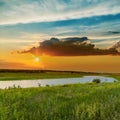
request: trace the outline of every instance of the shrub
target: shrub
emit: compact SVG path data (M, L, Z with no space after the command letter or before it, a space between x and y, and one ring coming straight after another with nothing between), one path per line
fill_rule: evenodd
M46 84L46 87L50 87L50 85Z
M93 80L94 83L100 83L101 81L101 80L96 78L96 79Z
M41 87L41 85L42 84L38 83L38 87Z

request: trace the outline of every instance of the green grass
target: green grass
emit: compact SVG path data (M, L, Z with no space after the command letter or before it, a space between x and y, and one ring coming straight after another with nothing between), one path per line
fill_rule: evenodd
M80 77L83 75L79 73L71 73L57 72L53 72L39 73L35 72L37 73L31 73L27 72L29 73L23 72L16 72L18 73L14 72L0 72L0 80L29 80L38 79L42 79L57 78L67 78L76 77Z
M106 75L108 76L112 74L97 73L82 72L66 71L57 71L41 70L0 70L0 81L13 80L31 80L40 79L44 79L59 78L70 78L81 77L87 75ZM113 73L113 77L115 77L118 75L114 75ZM119 77L120 79L120 74Z
M117 83L95 84L96 83L86 84L66 85L60 86L50 87L40 88L42 87L37 88L33 88L21 89L22 88L12 89L0 90L0 120L120 120L120 82L115 82Z
M111 74L110 77L112 77L118 80L119 82L120 80L120 74Z
M94 83L86 84L66 85L50 87L28 88L24 89L20 88L14 88L2 90L0 90L0 120L120 120L120 82L117 82L113 83L102 83L98 84ZM36 71L0 71L0 80L11 80L36 79L57 78L63 78L80 77L86 75L107 75L107 74L101 74L87 73L73 72L43 71L42 72ZM108 76L113 77L120 81L120 74L108 74L108 75Z

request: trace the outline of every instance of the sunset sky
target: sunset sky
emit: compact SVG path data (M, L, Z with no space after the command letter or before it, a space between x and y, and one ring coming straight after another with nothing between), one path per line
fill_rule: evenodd
M120 9L120 0L0 0L0 69L41 69L64 70L86 71L93 72L120 72Z

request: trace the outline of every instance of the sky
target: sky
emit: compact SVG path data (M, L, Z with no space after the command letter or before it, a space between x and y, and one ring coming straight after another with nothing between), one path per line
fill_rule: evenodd
M89 71L92 72L120 72L120 24L120 0L0 0L0 69L41 69L64 70Z

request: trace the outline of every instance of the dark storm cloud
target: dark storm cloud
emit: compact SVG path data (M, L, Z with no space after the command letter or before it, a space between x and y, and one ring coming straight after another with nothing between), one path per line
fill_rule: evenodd
M115 48L103 49L96 48L94 44L91 44L87 37L84 37L80 38L76 37L74 38L63 38L65 39L51 38L50 40L46 40L40 43L41 44L37 47L33 47L29 50L27 51L17 52L20 53L31 53L35 55L41 55L45 54L53 56L79 56L96 55L120 55L120 54Z

